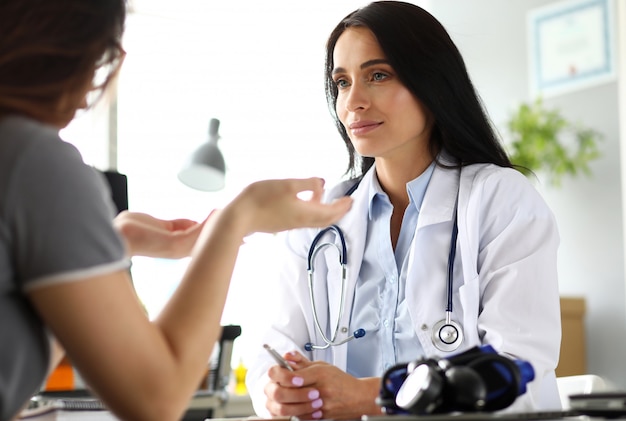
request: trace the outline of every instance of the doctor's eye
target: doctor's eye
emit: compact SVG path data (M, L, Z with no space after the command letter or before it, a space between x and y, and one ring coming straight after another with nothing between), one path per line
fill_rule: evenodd
M338 89L343 89L349 86L349 84L347 80L342 78L338 78L334 80L334 82Z
M371 77L372 80L375 81L381 81L386 79L390 76L387 73L378 71L379 72L374 72Z

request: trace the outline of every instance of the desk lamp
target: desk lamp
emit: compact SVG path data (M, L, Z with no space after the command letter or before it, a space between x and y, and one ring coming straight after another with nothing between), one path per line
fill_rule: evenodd
M222 154L217 145L217 142L220 137L218 133L220 121L218 119L212 118L209 125L209 135L208 140L195 150L188 161L180 171L178 175L179 180L189 187L203 191L216 191L224 188L225 178L225 162Z

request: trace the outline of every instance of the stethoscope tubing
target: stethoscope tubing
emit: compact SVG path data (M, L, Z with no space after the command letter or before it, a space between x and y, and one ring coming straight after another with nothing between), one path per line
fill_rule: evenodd
M456 255L456 248L458 233L457 210L457 205L455 205L455 210L453 227L451 237L449 254L448 259L448 270L447 295L447 299L446 312L452 313L453 307L453 280L454 262Z
M366 332L362 329L358 329L350 336L338 342L337 337L343 317L346 291L347 263L347 246L344 233L338 225L332 225L319 231L313 239L308 254L307 268L309 292L315 326L325 345L314 345L310 342L304 345L307 351L314 349L326 349L331 346L338 346L356 338L364 336ZM331 338L327 337L321 327L315 302L313 287L314 269L314 261L318 253L324 248L332 245L337 249L342 272L341 277L341 288L340 307L336 326ZM447 268L447 298L445 314L445 318L436 324L433 328L433 345L443 351L452 351L458 348L463 340L463 334L461 326L451 318L453 309L453 276L458 234L458 193L457 191L453 220L453 226L451 237ZM324 235L333 230L339 238L341 247L334 242L319 243ZM448 341L443 338L445 332L451 332L457 333L452 340ZM351 194L356 188L357 184L346 194Z
M358 329L350 336L340 341L337 340L337 336L340 329L340 324L343 318L345 303L347 275L347 247L345 237L343 231L336 225L331 225L318 233L313 240L308 255L308 267L307 265L309 293L314 322L317 330L321 337L325 345L314 345L310 342L304 345L307 351L328 349L328 347L341 345L353 339L363 337L367 332L363 329ZM339 260L341 267L341 291L339 312L336 325L332 336L330 339L325 335L318 318L317 308L315 302L313 287L314 269L314 262L317 255L323 248L331 245L337 249L339 256ZM341 248L334 242L329 242L318 244L323 236L330 231L335 231L340 240Z
M346 263L346 259L343 257L345 252L340 253L340 262L342 271L341 282L341 292L339 313L336 326L333 335L329 340L326 336L319 321L314 295L313 286L313 279L314 275L313 262L318 253L325 247L332 246L340 251L338 246L334 243L327 242L317 245L321 236L316 236L317 241L315 242L316 246L310 250L309 257L308 281L310 301L313 311L312 310L315 325L326 345L320 346L310 345L315 349L325 349L332 345L339 345L346 342L336 342L341 322L343 318L344 306L347 268ZM339 228L335 226L333 226L340 235L342 242L342 249L346 251L345 244L345 240ZM324 235L331 227L320 232Z
M340 256L340 262L344 268L347 266L347 247L344 234L340 227L336 225L332 225L328 227L321 230L314 238L309 249L308 258L307 269L308 273L313 271L313 264L314 258L319 248L317 244L326 233L332 230L336 232L340 239L341 249L334 243L323 243L320 247L323 245L334 245L338 249Z

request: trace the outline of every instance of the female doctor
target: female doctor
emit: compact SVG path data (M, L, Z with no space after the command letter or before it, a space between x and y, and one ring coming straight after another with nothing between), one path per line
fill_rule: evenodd
M262 334L246 379L256 412L261 416L297 416L310 419L344 419L382 412L375 402L380 388L380 377L389 366L427 356L447 356L480 344L490 344L500 353L531 362L536 374L527 391L508 410L560 408L554 372L560 349L560 319L556 261L559 239L555 219L537 191L512 165L500 144L470 80L461 55L440 23L422 8L405 2L375 2L350 14L339 23L328 39L325 77L328 103L350 156L349 171L354 178L328 191L328 201L350 193L354 201L350 212L317 240L318 230L293 230L286 236L287 254L277 290L276 314L270 327ZM260 346L266 342L286 357L294 371L279 367ZM343 252L346 260L345 285L341 283ZM313 270L310 292L307 273Z

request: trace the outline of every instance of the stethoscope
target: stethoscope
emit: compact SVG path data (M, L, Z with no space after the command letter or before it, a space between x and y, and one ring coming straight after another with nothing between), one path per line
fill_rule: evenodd
M349 337L341 340L337 339L340 329L340 322L343 317L347 268L347 247L344 232L336 225L332 225L321 230L313 239L308 253L307 268L309 293L315 327L322 338L324 345L315 345L309 342L304 345L305 350L310 351L314 349L321 350L344 344L352 340L365 336L366 332L363 328L356 329ZM314 265L315 258L320 251L329 246L336 248L338 252L341 269L341 293L337 323L330 338L326 336L320 324L313 291ZM445 313L445 317L434 325L432 331L432 341L434 346L441 351L448 352L456 350L461 344L463 340L463 333L461 325L452 319L453 305L453 277L454 263L458 233L457 213L458 209L458 196L455 204L454 219L448 259L447 286L447 301ZM323 237L330 232L334 232L339 239L340 246L333 242L321 242ZM345 194L350 195L357 187L358 183Z
M342 340L338 341L337 336L340 330L340 323L343 317L344 304L346 292L345 292L347 268L347 248L344 233L337 225L332 225L321 230L313 239L308 255L308 263L307 267L309 294L315 326L325 344L323 345L314 345L310 342L305 344L304 348L308 351L315 349L326 349L331 346L336 346L341 345L353 339L363 337L366 333L364 329L360 328L353 332L353 334ZM313 290L314 266L313 262L318 253L324 248L330 246L335 247L339 254L339 259L341 267L341 292L338 317L334 332L330 338L327 337L321 327L318 316ZM334 231L340 239L341 248L335 242L326 242L320 243L322 237L330 231Z

